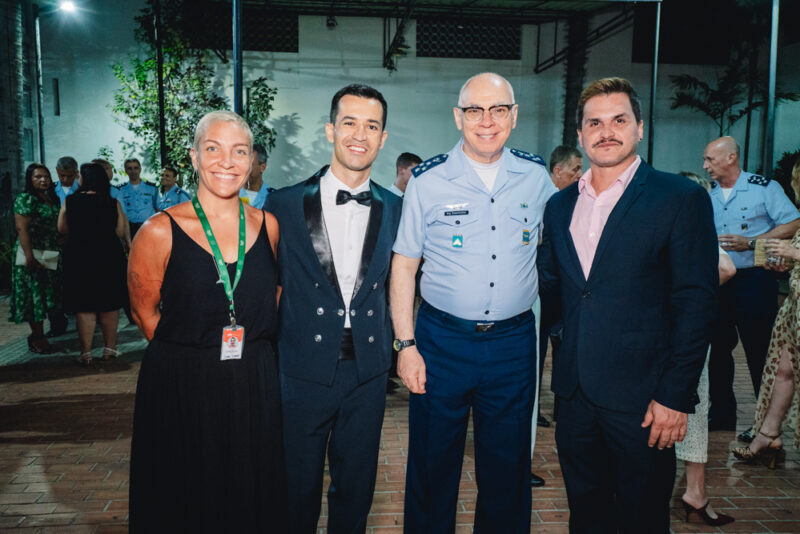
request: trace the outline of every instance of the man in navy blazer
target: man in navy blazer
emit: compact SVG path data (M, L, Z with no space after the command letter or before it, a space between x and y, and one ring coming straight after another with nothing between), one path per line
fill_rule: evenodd
M570 532L669 533L669 505L675 473L674 442L684 439L687 417L696 402L696 388L707 351L716 302L718 254L711 203L705 190L684 178L655 170L635 154L644 129L638 97L627 79L607 78L590 83L580 97L577 114L578 136L592 168L576 183L554 195L545 209L543 241L538 258L541 291L562 300L563 341L552 373L552 389L560 402L556 441L570 504Z
M278 250L282 292L279 305L280 319L278 346L291 533L316 533L320 509L325 455L328 451L331 483L328 493L328 532L332 534L364 532L374 490L388 370L391 362L391 329L387 301L387 282L391 253L401 212L401 199L369 180L371 167L386 138L386 101L378 91L365 85L349 85L335 94L325 135L333 145L333 161L304 182L268 195L266 209L277 217L282 232Z

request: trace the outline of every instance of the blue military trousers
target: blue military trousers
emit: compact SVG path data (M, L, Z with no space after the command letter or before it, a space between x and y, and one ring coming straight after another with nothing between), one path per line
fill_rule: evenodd
M475 508L474 533L529 533L531 505L530 468L531 416L536 383L536 336L534 316L529 312L505 321L487 331L476 331L476 322L456 318L423 302L416 323L416 342L426 366L426 394L411 394L409 409L409 439L405 507L405 532L416 534L452 533L455 529L457 504L470 408L473 413L475 473L478 490Z

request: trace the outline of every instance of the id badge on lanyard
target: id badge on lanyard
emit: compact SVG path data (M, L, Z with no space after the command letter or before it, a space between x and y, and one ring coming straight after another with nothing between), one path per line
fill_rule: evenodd
M240 199L240 214L238 255L235 278L232 285L227 267L207 218L197 197L191 202L200 221L213 253L215 266L226 295L230 304L229 309L230 325L223 327L222 333L220 361L237 360L242 358L245 335L244 327L236 324L234 300L233 293L240 280L243 268L245 253L246 227L243 204Z

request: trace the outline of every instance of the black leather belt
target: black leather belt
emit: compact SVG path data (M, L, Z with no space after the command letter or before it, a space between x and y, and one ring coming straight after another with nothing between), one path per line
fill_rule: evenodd
M352 334L352 330L346 327L343 332L342 338L340 346L339 360L355 360L354 346Z
M463 319L438 309L434 307L425 301L423 301L420 307L424 307L426 312L437 317L461 330L472 331L482 333L517 324L528 319L533 315L531 309L510 318L496 321L476 321Z

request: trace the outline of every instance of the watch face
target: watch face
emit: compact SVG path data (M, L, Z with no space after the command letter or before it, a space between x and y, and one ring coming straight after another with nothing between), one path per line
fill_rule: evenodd
M393 342L393 346L394 350L398 352L400 351L402 347L401 346L400 340L396 339Z

